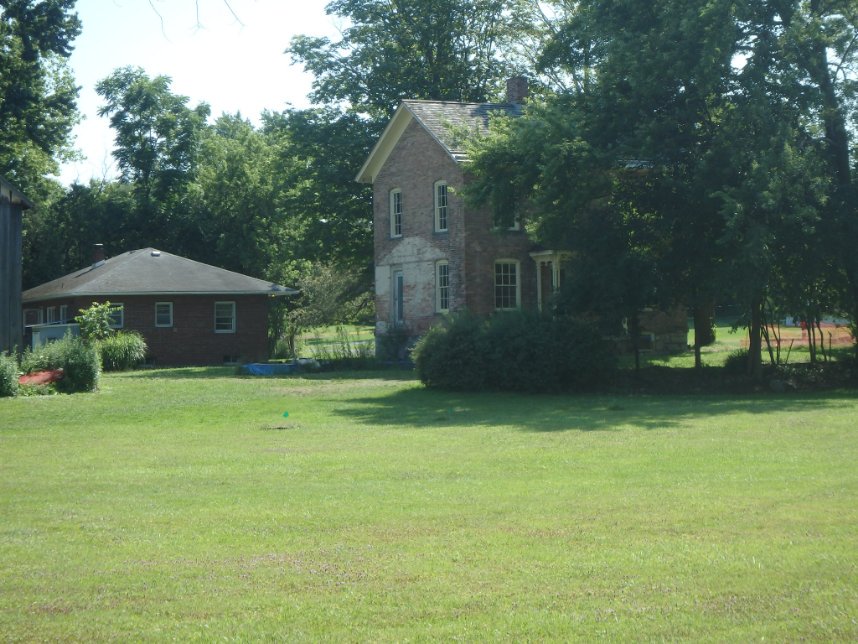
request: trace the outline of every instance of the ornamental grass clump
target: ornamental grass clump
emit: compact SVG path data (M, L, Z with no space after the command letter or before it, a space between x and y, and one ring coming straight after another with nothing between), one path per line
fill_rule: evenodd
M105 371L120 371L132 369L143 363L146 357L148 347L142 335L135 331L122 331L111 335L97 342L97 347L101 357L102 366Z

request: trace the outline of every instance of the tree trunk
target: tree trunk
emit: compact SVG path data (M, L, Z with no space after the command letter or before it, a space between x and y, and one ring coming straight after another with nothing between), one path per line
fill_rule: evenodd
M755 298L751 305L751 318L749 328L748 374L755 379L760 379L762 375L762 357L761 353L762 347L762 298Z

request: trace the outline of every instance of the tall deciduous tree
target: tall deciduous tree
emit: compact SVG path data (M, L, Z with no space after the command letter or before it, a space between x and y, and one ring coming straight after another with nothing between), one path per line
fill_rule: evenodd
M311 98L321 104L345 104L348 109L377 118L389 116L402 99L412 98L459 101L485 101L494 95L507 72L500 53L511 36L510 29L515 17L522 9L522 3L510 0L334 0L327 5L326 12L346 19L349 24L339 41L307 36L295 37L286 52L315 76Z
M59 171L59 161L72 155L71 131L78 118L76 103L78 91L67 64L74 40L80 32L81 24L73 10L75 0L4 0L0 17L0 173L13 180L33 198L43 197L47 188L43 178Z
M99 111L100 115L109 117L115 136L114 156L121 172L122 181L132 185L137 202L133 218L137 244L147 245L155 244L179 250L190 241L186 235L197 233L189 221L188 189L198 165L201 144L209 111L208 105L204 103L192 108L187 105L189 98L171 93L169 77L159 76L150 79L141 68L126 67L117 70L97 84L96 90L105 102Z

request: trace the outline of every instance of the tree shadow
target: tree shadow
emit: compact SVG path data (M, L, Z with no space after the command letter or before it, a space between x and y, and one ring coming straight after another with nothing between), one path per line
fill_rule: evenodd
M631 394L605 395L536 395L488 393L454 394L415 388L375 397L352 398L335 412L349 422L376 427L408 427L428 430L456 426L492 426L507 425L531 432L596 431L616 431L630 427L652 430L667 429L692 419L739 413L763 415L773 412L820 410L854 406L856 399L854 395L830 392L786 395L704 396L654 396Z
M296 379L345 381L370 379L381 380L407 381L415 378L413 369L391 368L383 368L355 371L346 371L338 372L332 371L304 372L266 376L253 376L239 372L238 368L234 366L211 366L209 367L180 367L149 369L142 369L116 374L120 377L134 379L201 379L226 378L267 381Z

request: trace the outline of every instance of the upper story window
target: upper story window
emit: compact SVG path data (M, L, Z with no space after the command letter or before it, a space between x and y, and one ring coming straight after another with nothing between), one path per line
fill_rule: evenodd
M110 318L109 327L115 329L119 329L124 327L124 304L120 303L111 303Z
M439 181L434 184L434 200L435 222L435 232L443 232L448 230L448 187L446 181Z
M499 310L511 310L519 308L520 304L520 271L519 262L514 260L497 260L495 264L494 293L495 303L495 308Z
M214 309L214 329L215 333L234 333L236 328L236 315L235 302L215 302Z
M402 194L400 189L390 190L389 197L390 231L390 237L402 237Z
M449 263L445 260L436 262L436 312L445 312L449 311L450 297L450 282Z
M155 307L155 327L173 327L173 302L156 302Z

